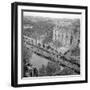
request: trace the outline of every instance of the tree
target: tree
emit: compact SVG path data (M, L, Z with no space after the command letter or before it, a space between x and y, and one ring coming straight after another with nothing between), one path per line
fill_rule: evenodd
M56 74L59 75L72 75L76 74L73 70L67 67L66 67L61 71Z
M24 43L23 46L23 74L25 77L26 73L30 73L28 72L28 68L27 65L30 64L30 58L32 57L32 53L29 49L29 47L28 49Z
M46 74L46 69L45 65L42 65L41 69L40 67L39 70L39 75L41 76L45 76Z
M56 65L54 63L50 62L48 62L46 69L47 76L51 76L54 72L55 74L56 69Z
M30 49L25 46L23 46L23 57L24 63L29 63L30 58L32 57L32 51L30 51Z

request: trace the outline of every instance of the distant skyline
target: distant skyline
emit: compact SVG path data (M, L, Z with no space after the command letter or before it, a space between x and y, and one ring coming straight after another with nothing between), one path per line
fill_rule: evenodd
M48 17L53 18L62 18L75 19L80 19L81 17L81 15L79 14L66 14L54 13L48 13L36 12L24 12L23 15L26 16L37 16L41 17L39 16L43 17L47 17L50 18Z

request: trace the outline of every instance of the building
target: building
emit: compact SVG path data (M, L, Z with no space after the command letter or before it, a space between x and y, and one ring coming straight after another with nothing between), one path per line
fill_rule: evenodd
M62 46L66 47L70 46L71 43L70 43L72 32L68 30L67 32L64 28L59 29L58 26L56 26L53 31L53 41L57 41L61 43L62 45Z

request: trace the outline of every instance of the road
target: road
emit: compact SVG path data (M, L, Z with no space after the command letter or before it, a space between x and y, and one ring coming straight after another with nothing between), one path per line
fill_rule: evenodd
M39 47L36 45L30 43L29 40L27 40L23 42L26 44L26 48L27 47L31 50L33 50L31 51L38 55L47 59L53 62L58 63L62 66L67 67L73 70L75 71L73 72L77 72L75 73L80 74L80 63L76 62L79 61L73 58L75 60L71 60L73 59L69 57L69 58L68 60L67 56L63 55L58 54L60 55L56 54L58 53L52 52L41 47Z

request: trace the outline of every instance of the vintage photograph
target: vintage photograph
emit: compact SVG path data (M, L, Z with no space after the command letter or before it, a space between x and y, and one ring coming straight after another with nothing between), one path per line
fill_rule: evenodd
M75 75L80 75L80 14L78 15L58 13L58 14L51 13L33 12L27 11L23 11L22 16L22 78L25 77L41 77L52 76L56 76Z
M87 56L87 52L88 48L87 43L87 18L88 8L87 6L83 6L63 5L54 4L36 3L13 2L11 8L12 8L11 15L12 19L11 24L12 22L11 45L12 52L11 63L11 85L14 87L32 86L51 85L62 84L87 83L88 79L87 74L88 76L87 67L88 69L87 63L88 65Z

